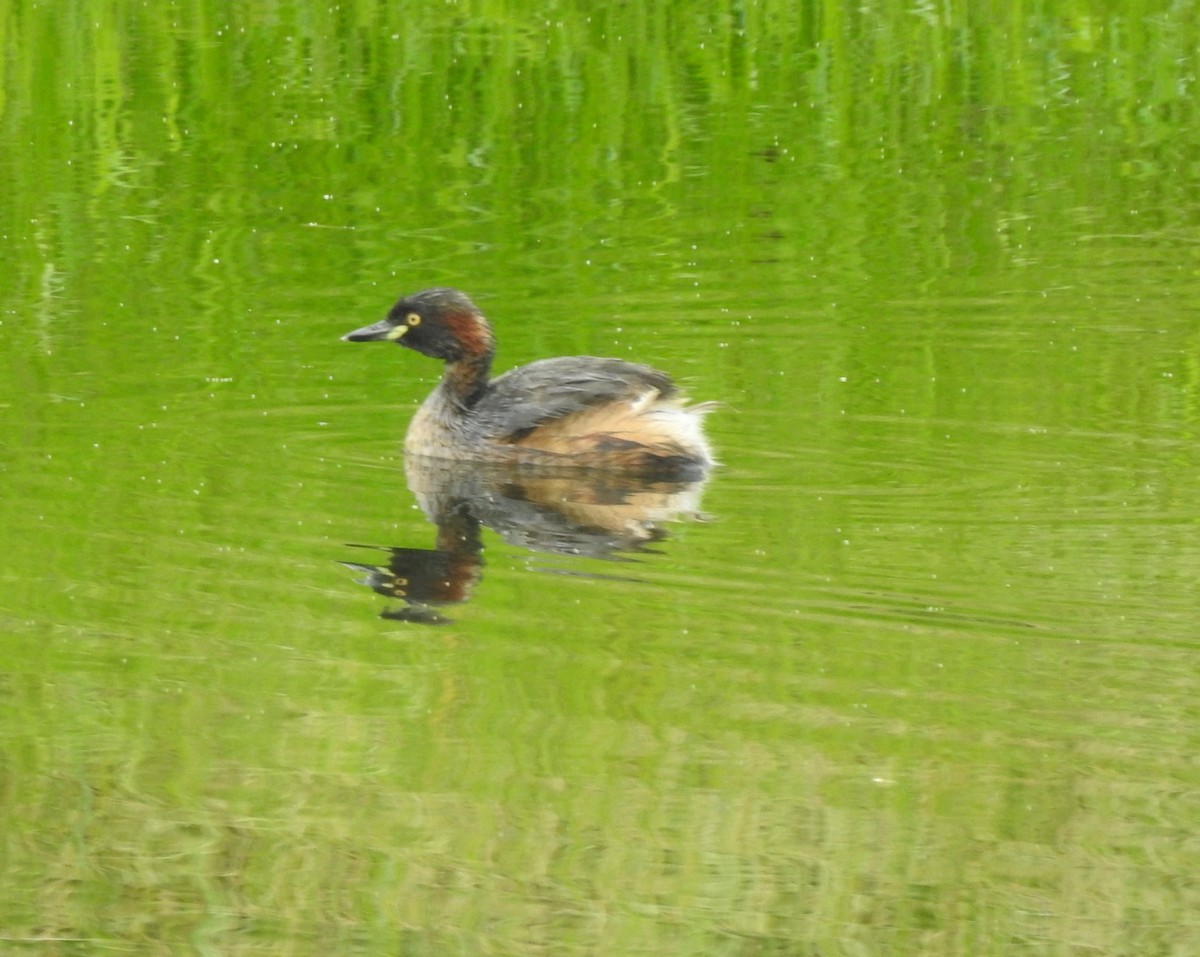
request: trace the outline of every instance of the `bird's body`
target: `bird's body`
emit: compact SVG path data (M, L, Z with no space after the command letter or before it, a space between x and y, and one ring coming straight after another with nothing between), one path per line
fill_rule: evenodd
M383 321L345 336L352 341L394 341L445 362L442 380L416 412L405 439L406 453L445 459L556 468L600 469L652 476L700 475L714 463L702 426L704 414L714 407L709 403L687 406L669 376L647 366L616 359L585 356L544 359L488 379L495 346L490 325L470 299L458 290L441 288L423 291L398 301Z

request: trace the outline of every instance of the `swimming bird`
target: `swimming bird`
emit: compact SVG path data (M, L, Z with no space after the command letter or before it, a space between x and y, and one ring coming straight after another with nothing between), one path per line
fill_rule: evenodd
M716 463L703 430L703 419L716 403L688 404L668 375L649 366L612 358L583 356L542 359L490 379L496 344L491 326L475 303L460 290L440 286L400 298L381 321L344 335L345 341L389 341L444 362L443 378L415 413L405 437L405 454L524 467L603 470L656 478L691 478L703 476Z

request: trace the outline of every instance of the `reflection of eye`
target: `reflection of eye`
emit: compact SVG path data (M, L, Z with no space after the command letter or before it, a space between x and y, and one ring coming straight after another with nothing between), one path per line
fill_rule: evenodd
M419 326L421 322L421 316L414 312L408 314L405 319L406 323L411 327Z

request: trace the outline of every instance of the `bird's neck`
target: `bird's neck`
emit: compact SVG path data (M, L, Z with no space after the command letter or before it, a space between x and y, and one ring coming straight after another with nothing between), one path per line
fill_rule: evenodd
M479 401L488 385L493 354L490 349L482 353L446 362L442 379L442 385L453 401L454 405L464 411L469 411Z
M475 310L449 313L443 316L443 321L449 331L456 346L453 357L446 360L442 383L453 404L464 412L469 411L478 401L486 389L495 348L495 341L490 325L482 314Z

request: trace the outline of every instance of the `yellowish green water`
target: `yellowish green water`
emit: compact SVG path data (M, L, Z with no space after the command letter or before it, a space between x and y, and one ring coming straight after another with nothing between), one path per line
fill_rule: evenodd
M1200 125L1196 101L1200 19L1188 3L763 4L211 3L79 7L13 0L0 20L0 954L801 955L1184 955L1200 951L1197 768L1200 667ZM500 370L547 355L612 354L669 369L696 399L721 401L708 426L723 467L687 494L408 474L399 447L409 416L437 378L437 365L410 352L338 342L405 292L443 283L467 289L497 326ZM343 562L399 568L410 592L430 561L459 585L455 602L425 609L371 592ZM596 528L595 500L678 512L640 550ZM438 530L426 514L453 493L470 505Z

